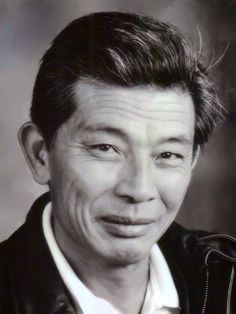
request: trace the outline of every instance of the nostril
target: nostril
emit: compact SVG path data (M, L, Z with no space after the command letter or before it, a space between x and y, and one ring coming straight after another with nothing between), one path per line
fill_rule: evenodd
M125 196L124 198L126 199L127 203L132 204L136 203L135 199L129 196Z
M132 197L127 195L128 196L123 196L124 200L128 203L131 204L140 203L138 202L142 202L145 200L141 199L143 200L136 199ZM147 201L153 201L154 199L153 197L146 200Z

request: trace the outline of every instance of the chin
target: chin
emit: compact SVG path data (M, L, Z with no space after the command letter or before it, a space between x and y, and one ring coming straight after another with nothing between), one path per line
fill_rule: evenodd
M126 252L126 254L122 253L122 254L111 255L107 257L107 263L112 266L126 267L127 266L139 263L143 258L141 258L136 255L129 252Z
M146 259L146 258L149 254L150 250L151 249L147 250L147 245L144 249L138 248L140 249L135 248L135 246L126 246L128 247L119 248L115 251L114 252L114 248L107 254L105 258L106 258L108 264L115 266L120 266L122 267L139 263Z

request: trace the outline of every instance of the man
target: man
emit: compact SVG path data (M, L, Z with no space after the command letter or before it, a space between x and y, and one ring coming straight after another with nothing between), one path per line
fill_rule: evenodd
M90 14L74 21L59 34L43 57L34 87L31 111L31 122L24 124L19 132L19 139L29 166L36 182L49 185L49 192L36 201L27 217L25 224L0 246L1 279L0 290L1 313L37 314L48 313L129 313L236 313L235 287L235 241L229 237L188 231L173 222L184 198L200 148L208 140L220 115L220 104L204 67L191 47L173 26L140 15L115 12Z

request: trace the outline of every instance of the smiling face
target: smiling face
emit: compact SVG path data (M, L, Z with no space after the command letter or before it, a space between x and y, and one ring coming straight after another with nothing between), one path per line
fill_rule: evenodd
M70 251L78 254L89 261L95 258L107 263L128 264L140 262L146 258L151 248L160 238L173 221L183 200L190 181L193 161L194 111L193 103L189 94L178 89L162 90L150 87L141 87L127 88L107 86L99 86L79 81L75 90L78 107L70 119L60 127L50 154L50 187L51 191L55 234L61 248L70 247Z

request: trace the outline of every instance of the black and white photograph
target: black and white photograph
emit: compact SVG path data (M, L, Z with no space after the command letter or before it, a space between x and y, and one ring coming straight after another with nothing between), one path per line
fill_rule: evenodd
M236 314L236 41L236 0L204 0L129 0L1 0L0 5L0 156L0 314Z

